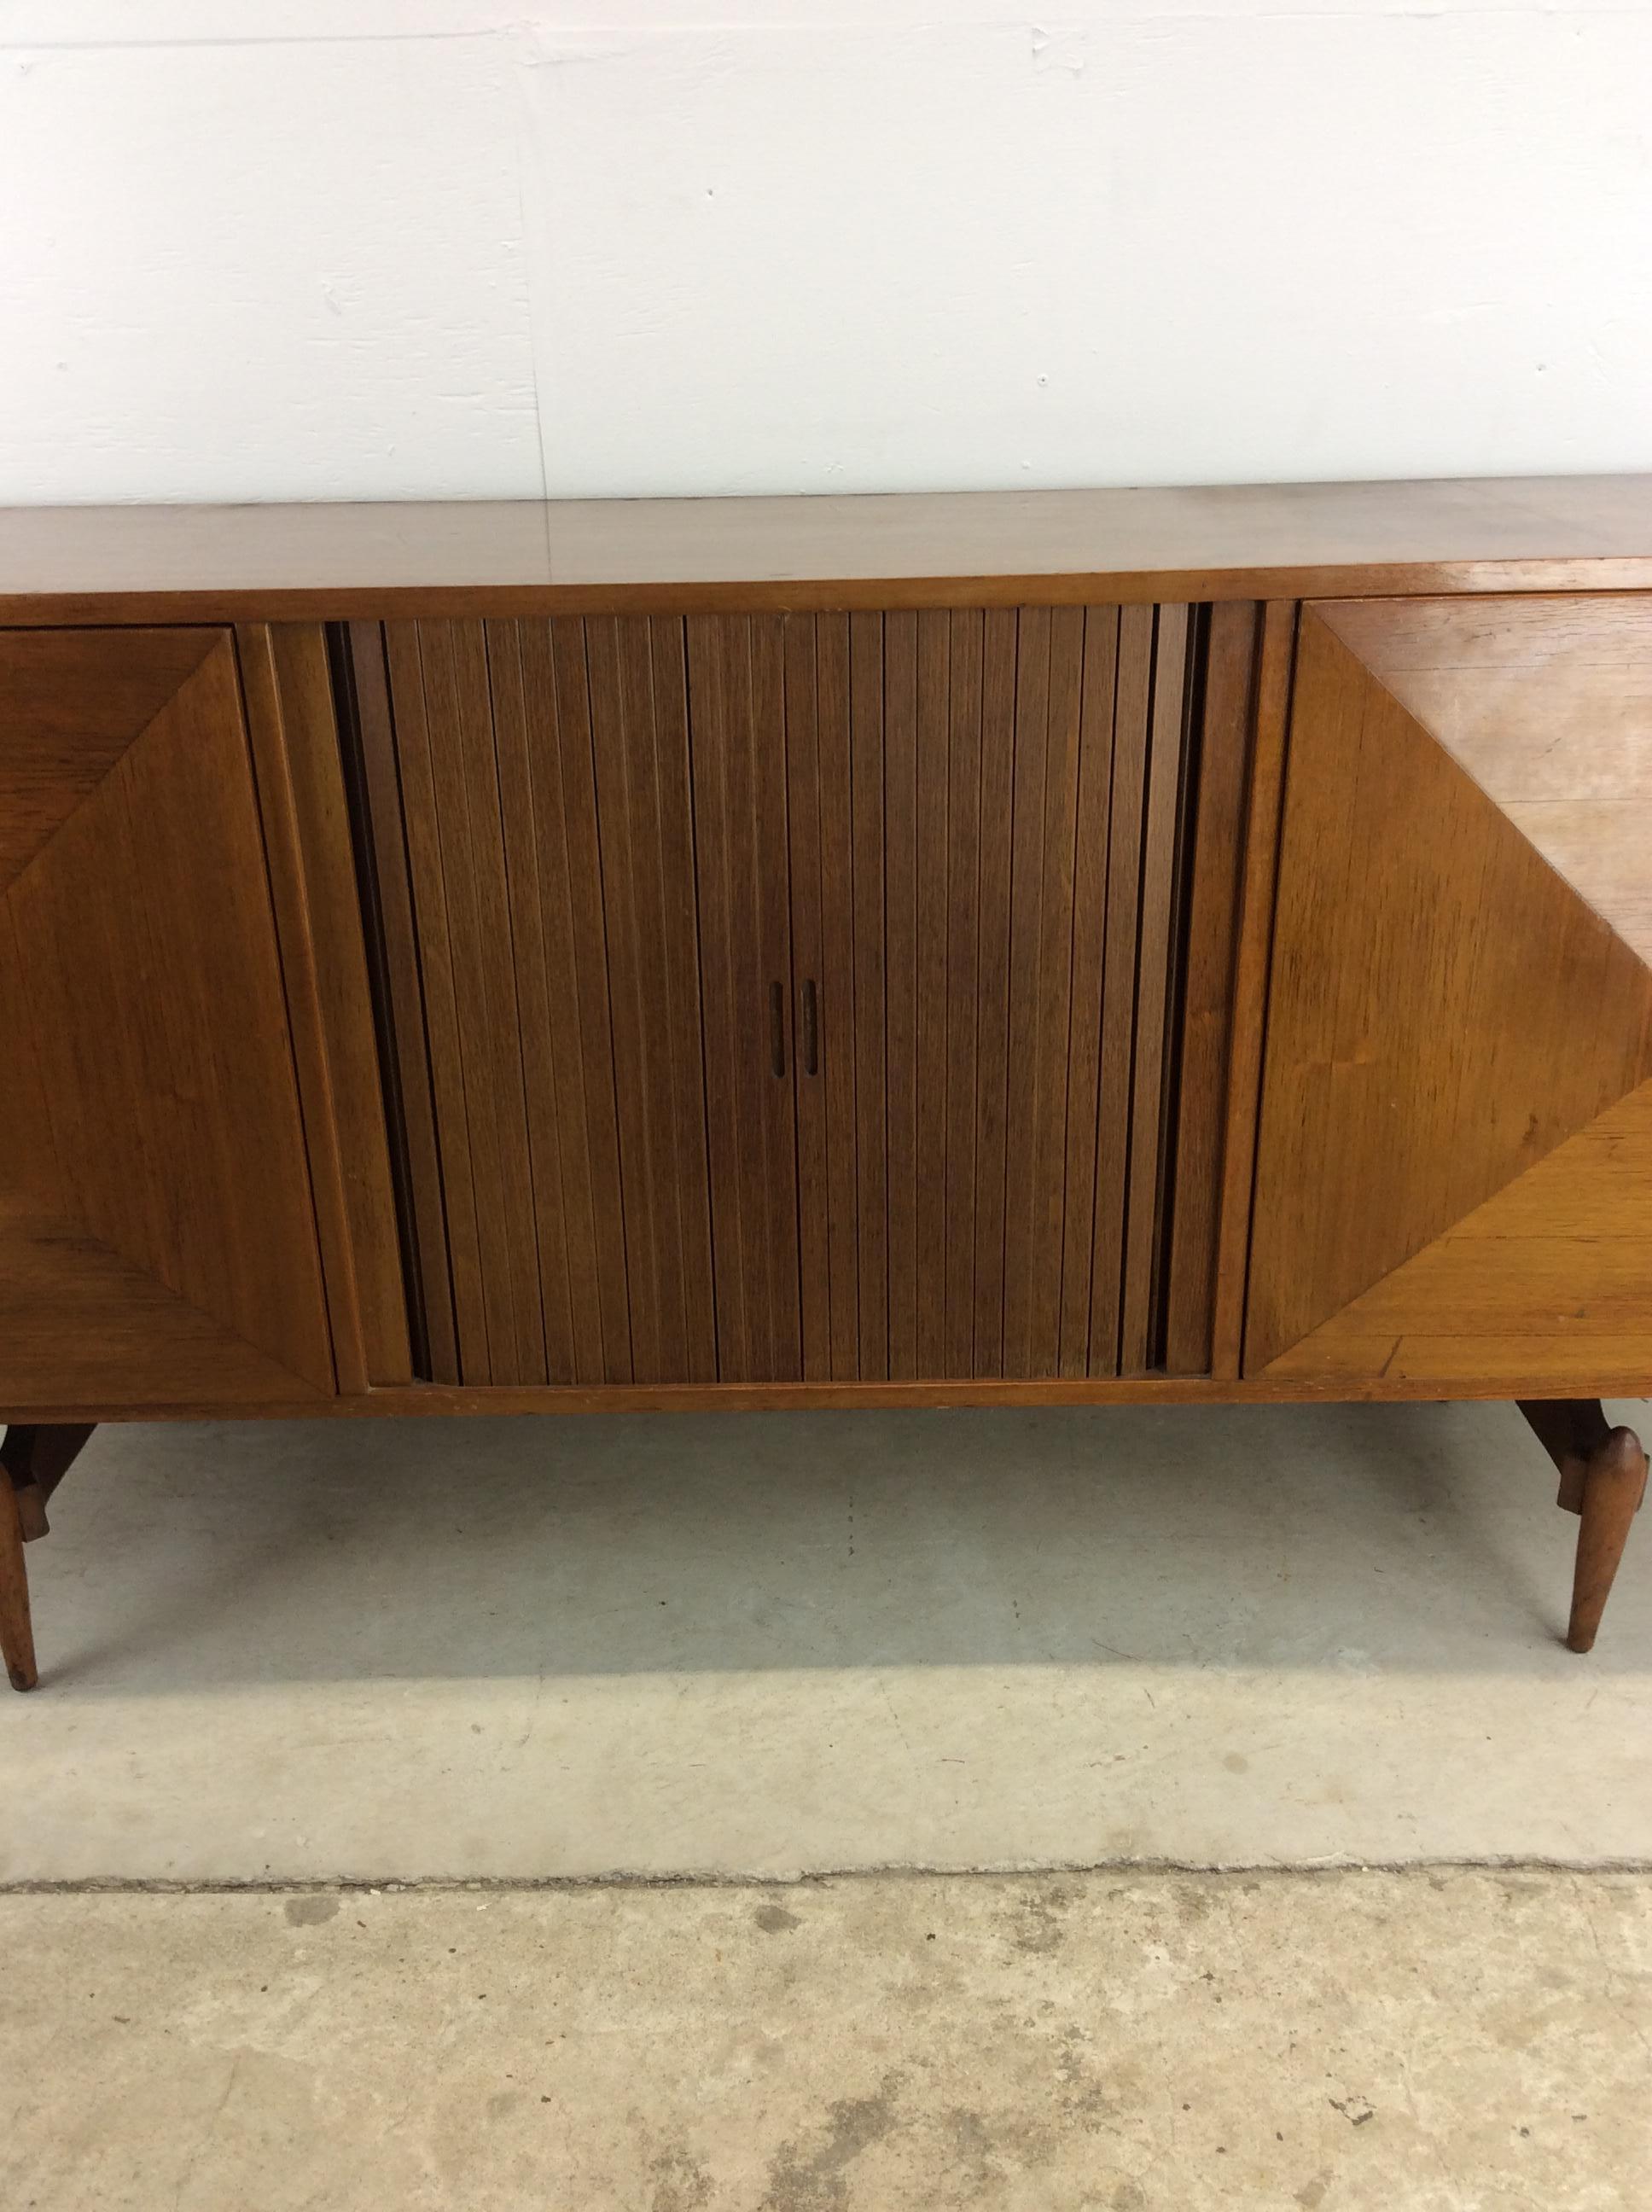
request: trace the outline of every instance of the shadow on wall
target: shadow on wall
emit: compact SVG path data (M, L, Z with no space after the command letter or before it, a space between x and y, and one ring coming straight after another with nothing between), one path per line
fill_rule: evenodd
M938 1665L1151 1665L1224 1669L1401 1668L1512 1674L1652 1666L1645 1564L1632 1544L1598 1653L1584 1662L1561 1649L1576 1522L1554 1510L1552 1472L1512 1407L1394 1406L614 1416L104 1427L53 1504L54 1535L30 1555L43 1661L52 1686L92 1697L303 1680L497 1677Z

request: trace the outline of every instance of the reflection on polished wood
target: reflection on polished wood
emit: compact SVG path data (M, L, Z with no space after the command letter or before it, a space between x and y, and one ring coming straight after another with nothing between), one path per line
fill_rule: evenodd
M0 510L0 620L312 620L421 614L525 614L1005 605L1499 591L1629 589L1652 587L1652 476L1369 483L708 499Z

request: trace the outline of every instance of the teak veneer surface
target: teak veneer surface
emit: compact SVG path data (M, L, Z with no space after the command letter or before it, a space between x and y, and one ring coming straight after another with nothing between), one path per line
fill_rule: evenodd
M1336 1379L1477 1377L1540 1370L1592 1395L1597 1374L1633 1364L1652 1316L1643 1175L1652 1073L1652 983L1643 875L1649 631L1643 602L1603 596L1573 604L1502 600L1324 604L1302 611L1278 891L1247 1328L1247 1373Z
M373 617L825 609L1146 601L1475 591L1578 591L1652 587L1652 476L1342 484L707 499L222 507L18 508L0 510L0 621L307 620Z

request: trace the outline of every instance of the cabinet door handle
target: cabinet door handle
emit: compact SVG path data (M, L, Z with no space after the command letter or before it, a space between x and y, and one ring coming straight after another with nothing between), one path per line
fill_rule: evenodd
M786 1073L785 1032L784 1023L784 997L781 983L776 980L770 987L771 1070L775 1078L783 1078Z
M818 1074L818 1021L816 984L813 978L805 979L803 988L802 1005L803 1052L805 1071L810 1077Z

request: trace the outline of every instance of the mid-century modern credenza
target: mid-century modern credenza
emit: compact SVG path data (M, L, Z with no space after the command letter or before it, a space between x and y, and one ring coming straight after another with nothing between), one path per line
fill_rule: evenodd
M1652 477L1360 486L607 503L14 511L0 516L0 1633L12 1682L36 1680L22 1547L92 1423L121 1419L564 1410L1472 1397L1520 1400L1582 1520L1570 1641L1588 1649L1647 1474L1645 1455L1598 1402L1652 1389Z

